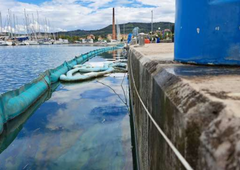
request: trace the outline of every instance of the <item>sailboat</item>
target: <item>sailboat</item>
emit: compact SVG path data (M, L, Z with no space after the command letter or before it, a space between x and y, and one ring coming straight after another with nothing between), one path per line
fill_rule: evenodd
M2 34L2 16L0 11L0 27L1 31L0 29L0 34ZM0 40L0 46L5 46L6 43L4 42L6 41Z
M11 29L10 32L11 32L10 36L12 36L11 20L10 16L11 17L10 11L8 9L9 16L8 16L6 21L7 25L6 23L8 30L10 26ZM5 41L7 40L0 40L0 46L12 46L12 44L13 44L11 40ZM2 16L0 11L0 22L1 30L0 34L2 34L3 30L2 32L3 25L2 27ZM6 38L7 37L3 38L6 39Z

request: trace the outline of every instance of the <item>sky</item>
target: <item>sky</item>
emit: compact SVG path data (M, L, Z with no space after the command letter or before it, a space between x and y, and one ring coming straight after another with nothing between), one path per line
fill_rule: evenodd
M151 10L153 10L154 16L154 22L165 21L174 22L175 12L175 0L0 0L0 10L3 19L2 24L4 29L7 29L7 22L8 8L12 16L15 15L17 19L15 21L19 31L24 31L24 8L32 23L32 27L37 28L38 23L41 29L47 29L51 31L65 31L81 29L84 30L93 30L100 29L109 25L112 23L112 8L115 7L116 11L116 22L120 24L130 22L151 22ZM37 22L37 10L39 14L39 22Z

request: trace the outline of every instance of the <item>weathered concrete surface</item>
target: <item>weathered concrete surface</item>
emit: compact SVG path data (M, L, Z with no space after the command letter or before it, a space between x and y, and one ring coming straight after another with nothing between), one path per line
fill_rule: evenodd
M142 99L155 120L175 146L182 154L194 169L202 170L207 169L220 170L225 169L229 170L236 169L240 169L240 68L187 65L180 64L173 61L173 44L150 44L142 47L135 46L131 46L129 50L129 65L132 69L132 73L139 93ZM130 75L131 94L133 106L135 131L137 138L138 150L140 169L160 169L164 170L173 169L184 169L181 164L157 130L147 115L140 103L133 85L133 81Z

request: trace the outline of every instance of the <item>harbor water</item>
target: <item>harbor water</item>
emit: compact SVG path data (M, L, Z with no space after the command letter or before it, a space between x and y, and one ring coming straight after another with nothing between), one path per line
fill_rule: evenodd
M116 73L90 81L79 83L61 83L52 94L47 94L37 101L38 102L23 114L7 123L4 128L4 131L0 138L0 153L0 169L90 169L110 169L112 170L133 169L132 160L132 152L128 100L128 81L126 73ZM104 62L108 59L117 58L121 56L121 51L105 53L90 60L90 63Z
M71 45L61 45L41 46L36 46L0 46L0 94L8 91L17 89L23 85L29 82L38 77L40 73L44 72L45 70L54 68L60 65L65 61L68 61L81 54L83 54L89 51L94 50L102 47L96 47L86 46L82 47Z

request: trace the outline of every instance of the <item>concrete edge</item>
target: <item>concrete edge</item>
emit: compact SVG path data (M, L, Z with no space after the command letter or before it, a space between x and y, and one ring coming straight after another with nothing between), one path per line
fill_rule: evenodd
M175 62L154 61L147 58L140 52L132 47L131 46L129 50L130 56L134 56L139 62L142 67L146 68L149 74L154 79L164 92L165 94L176 107L184 118L185 130L185 150L184 155L191 165L197 169L211 168L212 169L223 169L227 168L228 161L226 156L216 154L217 150L224 149L225 144L228 149L234 147L229 143L228 139L224 139L228 141L222 141L222 144L218 144L218 147L214 148L212 142L217 139L214 139L214 132L218 138L224 134L224 129L219 135L214 131L220 131L217 127L220 123L218 122L226 122L227 120L230 127L230 123L234 124L238 127L240 127L235 124L239 123L239 119L237 120L230 116L226 116L225 105L221 102L212 101L208 97L192 88L189 84L184 82L181 78L173 74L169 73L166 69L168 66L168 64L179 64ZM238 142L234 138L235 142L234 146L240 146L240 142ZM141 87L138 87L140 94L143 94ZM225 131L227 128L229 131L229 127L225 127ZM225 159L225 163L222 163L223 159ZM231 160L231 162L236 162L236 160ZM147 101L146 99L146 105L149 105ZM230 155L229 151L227 155Z

